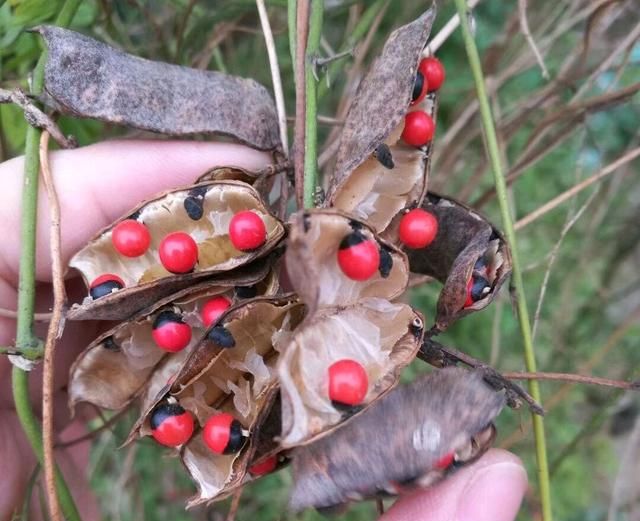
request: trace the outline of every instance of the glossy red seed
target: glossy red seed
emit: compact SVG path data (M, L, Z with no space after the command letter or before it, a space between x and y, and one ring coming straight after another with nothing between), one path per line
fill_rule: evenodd
M224 454L231 438L231 432L232 424L235 419L230 413L221 413L213 416L208 419L203 428L203 439L206 445L216 454Z
M276 455L273 455L253 465L248 469L250 473L254 476L260 476L268 474L272 472L277 466L278 460Z
M368 279L374 275L378 269L380 261L380 255L378 245L374 242L354 233L343 240L337 254L337 258L339 266L343 273L352 280L363 281ZM355 240L351 240L356 236Z
M190 326L183 321L179 315L170 311L166 311L159 314L154 322L152 332L152 337L157 346L166 351L174 353L178 352L187 347L191 340L192 336L192 331Z
M185 410L182 414L169 416L164 417L160 423L156 427L152 429L152 436L160 444L171 447L177 447L187 442L192 436L194 429L194 420L192 414Z
M143 255L148 249L151 241L151 237L148 228L142 223L133 219L127 219L117 224L112 231L112 243L115 249L122 255L128 257L137 257Z
M94 288L106 282L114 282L123 287L125 286L124 281L118 276L114 274L108 273L99 276L90 283L90 288Z
M196 265L198 258L198 248L196 243L192 237L188 234L183 232L174 232L167 235L160 244L159 249L160 260L165 269L170 272L178 274L191 272Z
M445 80L446 75L444 66L442 64L436 57L428 57L420 62L419 69L425 77L428 85L428 91L431 92L436 91L441 87Z
M413 249L423 248L431 244L437 235L438 227L438 221L434 215L420 208L416 208L404 214L400 221L399 228L399 237L401 242L406 246Z
M450 467L454 460L455 452L451 452L445 455L436 462L434 466L438 469L444 470Z
M466 299L464 304L464 308L466 308L472 305L473 305L474 301L472 296L473 282L473 277L470 277L470 278L467 283Z
M227 298L223 296L216 296L207 301L201 309L201 317L205 327L208 327L216 321L231 305L231 301Z
M234 215L229 224L229 236L232 243L235 248L241 251L249 251L257 249L265 243L266 239L266 227L261 217L252 211L241 211Z
M368 391L368 376L363 366L354 360L347 359L343 359L332 364L329 368L329 397L332 401L347 405L357 405L362 403Z
M401 137L409 145L417 147L421 147L432 141L435 131L435 125L431 116L422 111L409 112L405 117L405 122Z

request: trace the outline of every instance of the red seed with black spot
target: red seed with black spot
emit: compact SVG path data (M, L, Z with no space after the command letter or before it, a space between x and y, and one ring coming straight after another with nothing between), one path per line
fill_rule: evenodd
M89 293L94 300L110 294L115 291L122 289L125 285L123 280L118 275L108 273L110 274L104 274L91 281Z
M445 470L450 467L453 463L454 461L455 454L452 450L452 452L446 454L436 462L434 466L436 469Z
M171 310L165 310L158 314L153 323L152 330L152 336L157 346L166 351L174 353L180 351L186 347L191 340L192 334L191 327L184 322L181 315Z
M203 439L205 443L211 451L217 454L230 454L238 452L243 446L247 439L244 434L242 426L238 420L228 413L221 413L213 416L208 419L203 428Z
M420 110L408 113L405 117L404 127L401 135L402 139L409 145L416 147L422 147L429 143L433 138L435 131L435 124L431 116Z
M256 477L261 476L268 474L272 472L276 469L278 463L278 459L277 455L273 455L253 465L248 469L251 474Z
M467 284L467 297L464 306L465 308L470 306L477 301L485 297L490 291L491 287L487 279L481 276L472 275Z
M402 243L409 248L414 249L424 248L430 245L436 237L438 229L438 221L434 215L420 208L416 208L404 214L400 220L399 229L399 238Z
M374 275L378 269L380 264L380 255L378 246L376 242L368 239L364 235L358 231L354 231L348 235L341 241L337 255L339 265L344 274L351 279L359 281L363 281L368 279Z
M424 76L428 85L428 91L431 92L439 90L445 80L446 75L444 66L442 64L436 57L431 56L421 61L419 68L420 71Z
M114 248L122 255L126 257L138 257L144 254L150 246L151 238L148 228L142 223L133 219L126 219L117 224L113 229L111 237Z
M202 308L201 313L201 317L205 327L209 327L212 324L217 321L220 316L231 306L231 301L227 298L223 296L216 296L207 301Z
M176 403L161 403L153 409L150 418L150 422L152 431L152 435L157 442L163 445L171 447L177 447L187 442L191 437L194 431L195 423L192 414Z

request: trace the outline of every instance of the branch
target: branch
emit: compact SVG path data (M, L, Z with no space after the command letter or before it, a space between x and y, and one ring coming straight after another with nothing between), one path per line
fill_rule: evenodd
M537 373L519 372L506 372L501 374L506 378L518 380L542 380L559 381L583 384L588 385L594 385L627 390L640 390L640 381L636 380L631 382L604 378L592 376L581 375L569 373L535 372Z
M306 97L305 78L306 71L305 62L308 29L309 29L309 0L299 0L295 2L289 1L297 5L296 18L296 27L289 27L289 32L294 31L296 36L295 53L295 63L296 121L294 129L293 157L295 177L295 193L297 206L300 210L304 205L304 184L305 174L304 170L305 154Z

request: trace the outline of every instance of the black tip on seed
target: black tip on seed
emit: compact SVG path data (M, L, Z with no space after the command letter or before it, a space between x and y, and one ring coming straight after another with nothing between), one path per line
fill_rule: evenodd
M206 194L209 189L209 185L200 185L202 186L197 186L191 189L188 193L189 196L195 198L204 199L204 198Z
M219 325L212 328L209 332L207 336L208 340L223 348L231 348L235 347L236 343L234 338L230 331L223 326Z
M379 267L378 268L380 274L382 278L387 278L390 274L393 267L393 260L392 256L390 252L386 247L382 246L379 251L380 255Z
M487 287L490 291L490 285L487 279L483 277L478 276L473 278L473 284L471 290L471 297L474 302L479 300L485 297L488 292Z
M183 204L186 212L190 219L196 221L202 218L203 214L203 200L199 198L190 196L185 199Z
M310 214L305 212L303 215L303 229L306 234L309 230L311 226L311 218Z
M361 230L363 228L363 224L362 223L352 219L350 219L349 222L349 224L352 229L352 230L357 231Z
M357 231L355 231L344 237L344 239L340 242L339 249L346 249L357 245L365 241L366 239L363 234Z
M420 338L424 329L424 325L422 321L418 318L417 318L415 319L414 319L409 327L410 332L414 335L415 338Z
M177 403L161 403L154 408L150 416L150 424L153 430L157 428L168 418L181 415L185 413L185 409Z
M479 257L474 266L474 270L480 271L484 269L487 266L483 257Z
M364 409L364 405L352 405L346 404L336 401L331 401L332 405L341 413L342 419L346 419L350 417Z
M115 290L119 290L123 288L123 287L118 281L113 280L109 281L106 281L90 289L89 293L91 297L95 300L110 294Z
M128 216L128 219L134 220L138 220L140 216L141 212L140 210L135 211L135 212Z
M250 286L235 286L235 294L237 298L243 299L252 298L256 297L257 293L257 287L254 285Z
M382 143L375 149L374 155L379 162L387 169L393 169L395 165L393 159L392 154L390 148L386 144Z
M184 323L181 315L177 313L172 310L166 310L159 313L154 320L152 327L154 329L156 329L167 323Z
M120 346L116 343L112 336L109 336L102 341L102 344L104 348L110 351L118 351L120 350Z
M242 426L238 420L233 420L230 426L230 430L229 439L227 446L224 451L224 454L232 454L238 452L244 445L247 439L242 433Z
M416 101L420 95L422 91L424 83L424 77L422 73L418 70L415 80L412 95L412 102Z

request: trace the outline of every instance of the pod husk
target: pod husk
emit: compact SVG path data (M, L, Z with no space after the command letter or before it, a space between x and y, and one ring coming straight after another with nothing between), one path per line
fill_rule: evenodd
M69 319L97 319L122 320L156 300L194 284L204 278L212 278L249 264L253 261L270 253L278 244L284 235L284 227L264 206L258 193L247 184L237 181L204 183L170 191L140 205L101 232L71 259L69 266L81 272L87 286L98 276L104 273L114 273L124 280L126 287L95 300L88 296L78 305L74 305L69 312ZM185 231L194 236L199 248L199 260L193 272L185 274L170 274L160 263L157 253L159 243L166 234L175 231ZM235 249L231 243L227 233L228 223L234 213L244 210L254 210L264 219L267 230L267 239L264 245L252 252L242 252ZM151 234L151 244L144 256L133 258L122 257L112 245L111 234L115 225L133 215L145 223ZM194 193L198 193L203 206L203 216L198 220L191 219L184 208L184 200L195 198Z
M250 277L246 274L240 277L217 281L214 283L204 282L158 301L152 306L140 312L129 320L110 329L95 340L80 354L70 369L69 386L69 404L72 411L78 402L85 401L106 409L119 410L130 404L135 397L141 393L149 392L144 389L145 384L152 385L153 374L165 358L178 358L184 361L184 356L199 340L205 330L201 322L197 309L201 302L217 295L226 295L232 302L237 299L234 295L234 288L240 282L244 284L258 284L259 291L268 295L273 294L278 290L277 279L273 272L265 278L268 265L256 270ZM178 354L169 354L156 346L151 336L153 316L158 310L174 307L179 307L189 316L184 318L192 327L192 339L190 345ZM106 342L112 338L119 349L109 349L112 345Z
M337 305L347 306L355 303L364 298L377 297L391 300L402 294L406 288L408 280L408 273L406 257L402 252L391 244L377 237L370 226L336 210L306 210L294 214L291 219L285 259L285 263L291 284L312 313L318 308ZM341 241L355 230L360 231L367 239L376 241L381 252L387 253L391 264L388 268L388 272L379 270L367 281L356 281L349 278L341 271L337 261L337 254Z
M229 136L256 149L271 150L280 146L277 116L273 100L265 88L253 80L241 78L213 71L206 71L152 61L130 55L84 35L58 27L44 25L36 28L45 41L48 51L45 69L45 100L57 110L73 115L175 136L186 136L196 134L215 134Z
M349 307L325 308L308 317L295 331L287 343L279 347L280 355L277 366L282 398L282 432L281 447L288 448L308 443L330 433L333 428L375 401L396 384L403 368L413 360L421 344L423 335L423 318L406 304L392 303L383 299L369 298ZM366 370L369 383L368 392L362 404L350 410L338 409L331 401L328 395L328 368L333 363L344 358L358 361Z
M457 319L486 307L492 302L501 286L511 274L511 256L509 248L501 233L486 218L469 207L453 199L430 192L421 207L433 214L438 220L438 232L433 242L427 248L407 250L411 271L417 273L433 277L444 284L438 299L435 332L445 330ZM492 289L488 294L468 307L464 308L467 292L467 282L472 275L476 262L480 257L484 259L489 268L486 274Z
M491 424L505 404L505 397L485 384L480 373L469 372L459 368L446 368L423 376L409 385L399 386L354 419L315 443L295 449L292 454L293 485L289 505L292 510L299 511L309 507L326 508L365 498L386 495L431 485L452 471L435 469L436 461L455 450L458 465L477 459L491 444L496 432Z

